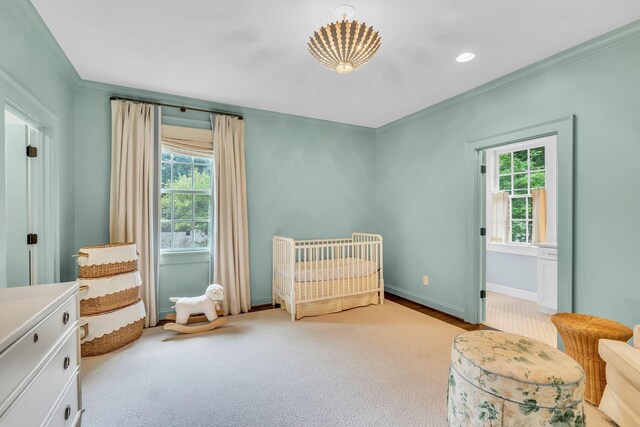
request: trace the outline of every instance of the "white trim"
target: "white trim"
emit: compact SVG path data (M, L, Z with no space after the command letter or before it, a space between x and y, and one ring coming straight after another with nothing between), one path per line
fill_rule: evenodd
M528 291L497 284L486 282L486 290L489 292L493 292L497 293L530 301L537 302L537 292Z
M490 252L504 253L518 255L526 256L537 257L538 252L538 248L536 246L524 245L511 244L499 243L495 243L487 242L487 251Z

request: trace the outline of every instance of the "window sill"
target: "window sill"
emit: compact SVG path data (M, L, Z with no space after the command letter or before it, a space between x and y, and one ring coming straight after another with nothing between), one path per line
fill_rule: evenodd
M206 253L210 253L210 249L198 249L196 250L168 250L162 251L161 250L160 255L182 255L195 254Z
M204 251L197 251L170 251L160 253L159 262L160 265L187 264L192 264L209 263L210 259L210 253L208 250Z
M534 246L497 243L487 243L487 251L492 252L504 253L511 254L529 256L537 256L538 252L538 248Z

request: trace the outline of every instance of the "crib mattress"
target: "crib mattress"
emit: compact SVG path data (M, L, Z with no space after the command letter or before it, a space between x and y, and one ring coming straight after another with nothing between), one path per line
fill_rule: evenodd
M343 258L341 259L332 259L317 261L296 262L294 268L294 280L297 282L309 282L338 280L366 276L376 273L378 269L378 263L369 260L356 258ZM290 278L291 272L287 271L286 267L280 266L280 273L285 277Z

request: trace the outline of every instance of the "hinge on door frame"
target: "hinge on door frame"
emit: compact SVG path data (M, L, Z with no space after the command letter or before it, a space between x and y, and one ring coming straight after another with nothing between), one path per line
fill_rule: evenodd
M38 238L37 234L29 233L31 234L27 234L27 244L30 245L37 244L38 240Z
M480 168L480 172L481 174L485 174L486 172L486 165L481 165Z
M26 147L26 156L32 158L37 157L38 152L37 147L35 147L30 145Z
M486 234L486 228L482 227L481 229L480 227L480 234L481 236L485 236Z
M480 298L482 299L486 298L486 290L481 290L480 293Z

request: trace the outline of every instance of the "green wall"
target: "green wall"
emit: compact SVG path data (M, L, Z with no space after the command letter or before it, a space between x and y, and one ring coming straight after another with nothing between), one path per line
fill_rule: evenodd
M59 210L59 232L60 276L61 280L72 280L75 274L74 260L70 257L74 252L73 133L73 90L77 75L37 14L29 2L20 0L5 0L0 3L0 108L4 109L4 102L10 98L13 106L26 111L37 112L38 117L51 129L58 156ZM4 178L0 178L0 225L0 242L6 238L4 196ZM0 120L0 134L4 140L4 120ZM0 164L4 164L4 159L0 157Z
M168 103L182 103L203 108L215 108L242 113L246 122L245 149L246 161L252 303L256 305L271 303L271 239L274 234L300 238L348 236L354 231L375 232L376 182L376 155L375 130L330 122L212 103L150 92L83 81L75 91L74 104L75 175L81 179L75 179L76 211L75 235L76 246L108 241L109 180L111 134L109 96L114 95L138 97ZM202 294L207 282L208 264L202 254L166 254L161 257L159 308L161 315L170 310L169 296ZM163 108L163 122L201 127L209 125L208 114L191 112L181 113L175 109Z
M577 311L602 315L630 324L639 323L640 285L635 266L640 256L640 237L632 220L640 208L637 185L640 180L640 81L640 26L639 22L375 130L200 101L175 96L81 81L29 2L20 0L0 2L0 100L11 94L45 110L54 120L59 153L60 253L61 279L68 280L76 275L72 258L67 257L81 245L108 241L110 118L108 96L114 94L235 111L245 115L252 295L254 305L271 302L271 235L281 234L299 238L347 235L355 230L381 232L385 239L385 274L388 290L459 316L466 315L466 220L467 200L464 163L466 141L569 114L576 114L575 140L574 305ZM169 309L168 296L199 293L206 283L206 254L162 255L160 305L161 313ZM166 121L190 120L195 125L206 123L206 115L165 110ZM430 275L430 287L421 285L423 274Z
M467 230L467 187L465 165L466 144L471 139L508 131L570 114L576 114L574 170L574 309L578 312L605 316L630 325L640 322L640 279L637 272L637 264L640 257L640 236L634 224L635 213L639 211L640 153L640 26L636 23L585 45L385 126L377 130L378 166L378 224L385 239L385 276L387 288L394 292L462 317L466 315L466 275L468 235ZM421 280L424 274L430 275L430 287L424 287Z

